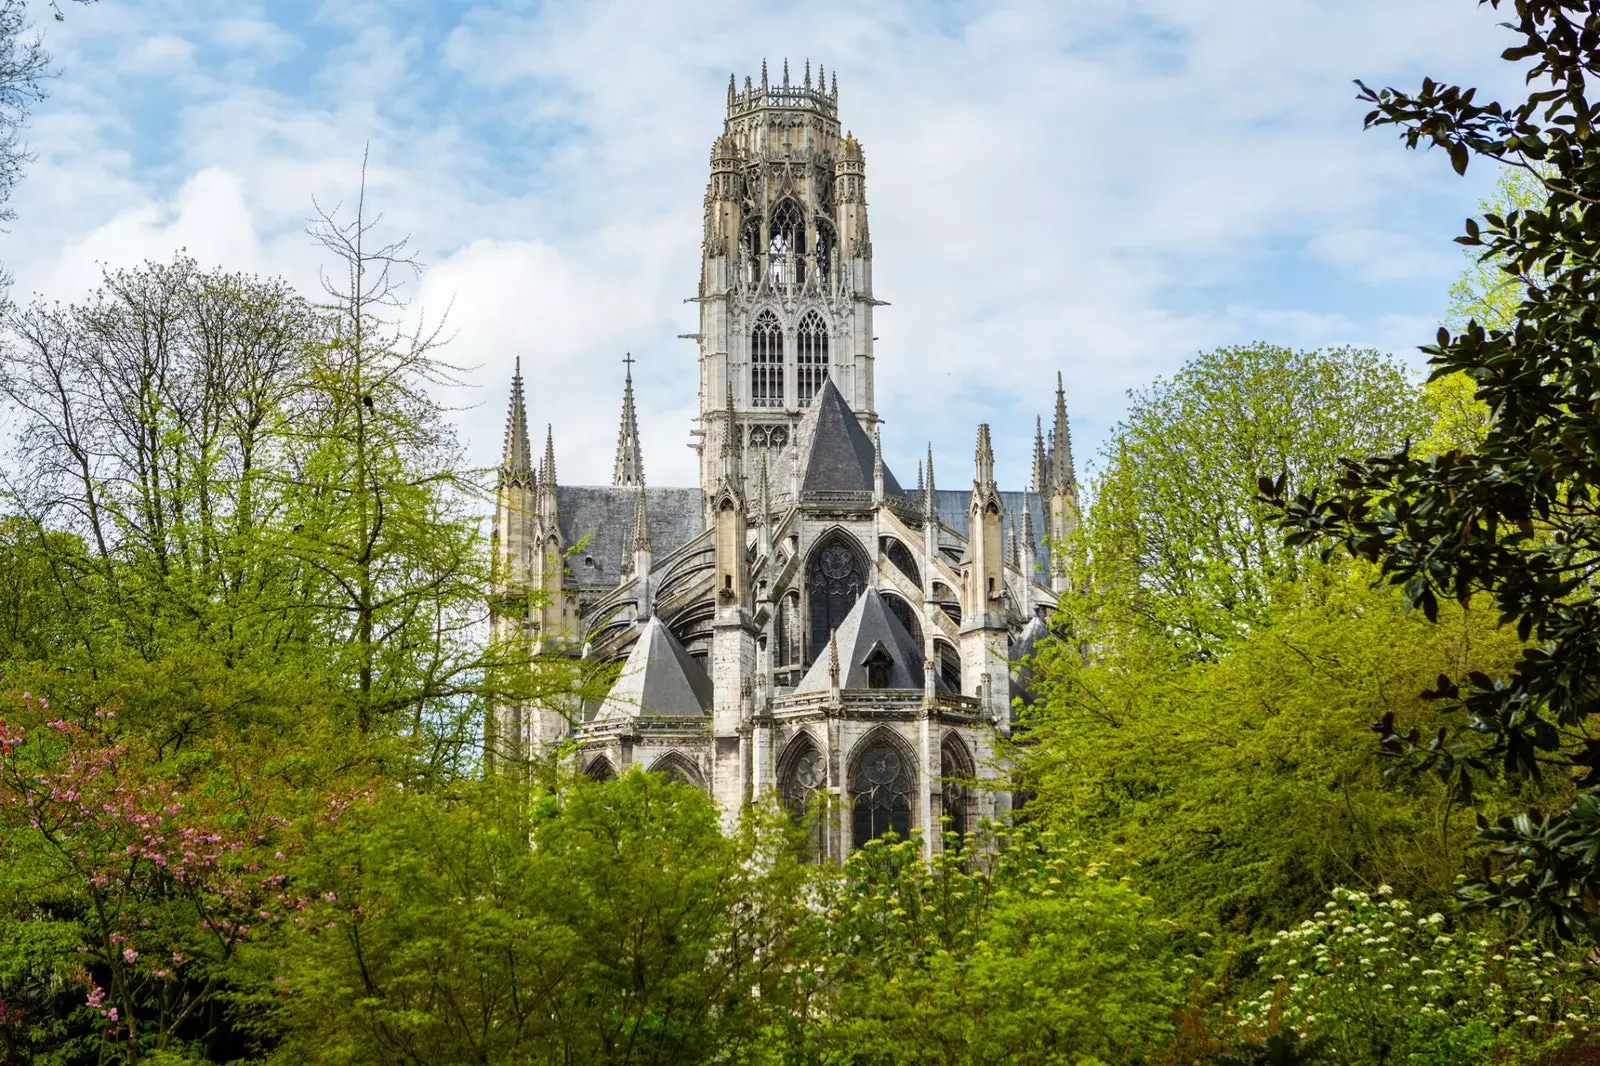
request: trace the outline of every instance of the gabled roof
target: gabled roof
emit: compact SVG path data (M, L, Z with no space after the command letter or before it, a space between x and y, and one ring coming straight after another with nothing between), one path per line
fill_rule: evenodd
M907 631L876 589L868 588L858 598L836 632L834 638L838 648L841 689L864 689L868 687L867 661L880 646L891 660L888 688L920 689L924 686L923 650ZM823 650L796 688L796 692L824 692L830 689L829 654ZM935 682L942 691L945 687L941 678Z
M800 428L800 437L804 450L801 492L873 491L874 485L875 447L832 380L828 378L814 397ZM886 466L884 472L884 489L887 494L904 495L903 490Z
M708 714L712 704L713 687L702 667L681 645L659 616L651 616L623 666L618 679L597 711L595 718L602 721L644 716L684 717L693 718Z

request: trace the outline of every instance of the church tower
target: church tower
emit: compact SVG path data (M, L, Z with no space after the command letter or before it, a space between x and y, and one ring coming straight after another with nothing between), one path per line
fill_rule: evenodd
M742 90L730 76L724 129L713 145L706 197L699 302L700 425L698 432L702 490L709 495L717 482L723 438L732 432L752 461L744 464L745 478L753 478L765 459L770 470L786 472L794 467L800 419L830 378L869 434L877 420L873 387L871 245L867 222L864 157L860 143L839 128L836 77L830 86L820 65L814 81L809 62L795 85L786 61L776 84L763 65L759 83L746 76ZM744 484L744 499L755 499L757 486ZM731 417L723 399L732 391Z

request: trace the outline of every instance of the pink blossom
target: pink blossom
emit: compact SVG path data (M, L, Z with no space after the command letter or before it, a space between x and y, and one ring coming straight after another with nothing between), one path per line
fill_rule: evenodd
M107 1018L112 1022L117 1022L119 1013L117 1007L111 1007L106 1014Z
M156 969L151 972L152 977L159 979L164 979L169 976L169 971L165 969Z
M88 995L87 1004L89 1007L98 1009L102 1004L105 992L97 985L92 987Z
M132 964L138 957L138 952L131 948L125 948L122 953L125 962Z

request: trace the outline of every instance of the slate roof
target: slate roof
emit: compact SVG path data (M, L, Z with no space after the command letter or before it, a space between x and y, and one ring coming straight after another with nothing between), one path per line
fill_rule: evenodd
M838 647L841 689L863 689L868 687L867 671L864 662L875 646L880 645L889 653L892 663L888 687L899 689L920 689L924 686L923 650L894 615L875 587L863 592L836 631L835 638ZM824 649L794 690L798 693L829 691L829 653ZM946 688L941 677L935 682L940 691Z
M812 492L871 492L874 488L875 449L873 443L831 379L826 379L800 425L800 439L804 448L802 494ZM886 465L883 472L885 493L903 495L903 490Z
M1049 577L1047 566L1049 557L1045 551L1044 537L1048 530L1044 499L1040 494L1029 491L1002 492L1000 496L1004 510L1003 522L1014 523L1019 540L1023 534L1022 513L1024 507L1031 512L1035 541L1036 581L1048 585ZM965 538L969 536L967 509L971 501L971 489L957 490L935 489L935 504L942 523ZM1008 527L1005 544L1009 564L1010 538Z
M595 718L603 722L645 715L672 717L700 717L709 713L713 697L713 686L700 664L685 650L659 616L652 616L646 624L623 666L618 679L596 712Z
M631 558L637 488L626 486L557 486L558 519L565 542L571 546L587 535L590 539L584 549L567 560L578 589L613 589L619 584L624 556ZM686 543L703 530L703 496L698 488L648 488L644 490L654 558L660 559Z

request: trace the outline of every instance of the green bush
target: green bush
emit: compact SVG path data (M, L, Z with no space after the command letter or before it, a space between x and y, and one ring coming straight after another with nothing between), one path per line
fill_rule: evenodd
M1326 906L1295 928L1275 934L1260 961L1269 987L1237 1008L1238 1025L1248 1034L1263 1037L1287 1031L1315 1040L1330 1062L1364 1066L1392 1063L1439 1066L1484 1062L1527 1063L1588 1028L1597 1016L1595 987L1584 978L1584 967L1533 942L1499 938L1453 926L1441 912L1422 914L1381 886L1375 894L1336 888Z

